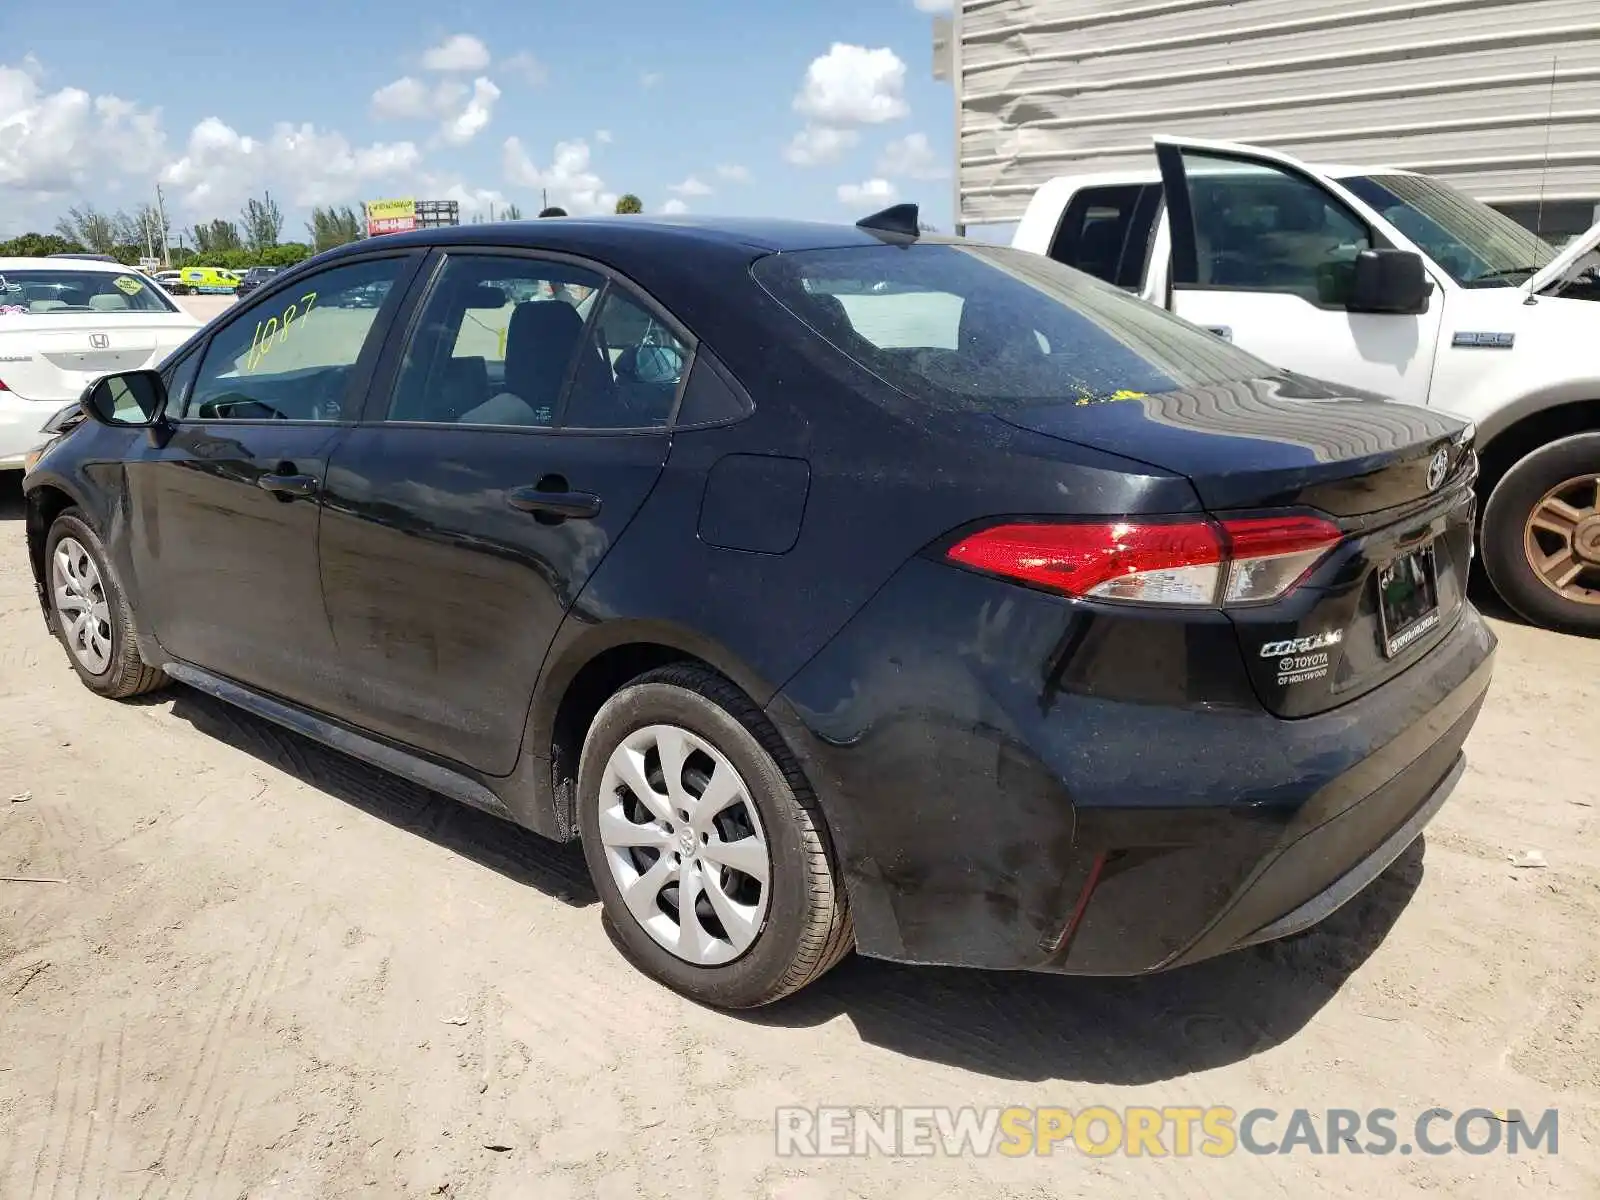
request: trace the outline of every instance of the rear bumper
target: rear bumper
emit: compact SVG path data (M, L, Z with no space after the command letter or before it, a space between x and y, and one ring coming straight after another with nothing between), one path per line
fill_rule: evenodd
M1105 612L920 561L908 565L780 694L768 711L802 759L823 806L849 891L861 952L897 961L1128 976L1191 963L1253 942L1287 935L1320 920L1364 887L1414 840L1461 776L1461 750L1490 685L1496 639L1470 606L1435 650L1388 685L1325 714L1285 721L1260 710L1229 625L1198 616L1180 625L1127 611Z
M0 470L22 469L24 457L28 452L49 439L42 431L44 425L68 401L40 401L23 399L10 392L0 392Z

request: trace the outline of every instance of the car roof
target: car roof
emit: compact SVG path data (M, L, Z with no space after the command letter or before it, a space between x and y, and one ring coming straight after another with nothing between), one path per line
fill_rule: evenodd
M519 221L451 226L392 234L347 244L329 254L360 252L378 242L384 246L483 245L555 249L570 247L588 251L707 246L729 249L738 248L764 253L880 244L879 237L850 224L770 219L625 215L592 217L536 218Z
M112 274L125 274L138 268L95 259L78 259L36 257L0 257L0 273L10 270L43 269L83 271L101 271Z

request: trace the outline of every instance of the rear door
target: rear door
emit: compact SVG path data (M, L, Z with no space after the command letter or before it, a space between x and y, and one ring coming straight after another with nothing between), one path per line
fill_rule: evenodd
M175 370L169 399L170 437L161 445L141 443L127 461L133 560L141 598L141 614L163 647L175 657L313 708L326 706L333 645L321 597L316 538L329 455L355 418L388 319L421 255L390 254L331 265L242 307ZM387 310L354 303L353 297L374 286L393 296Z
M489 774L508 774L516 762L529 703L549 644L585 583L633 519L661 473L670 444L668 427L689 353L689 338L655 306L601 269L572 259L474 250L443 255L410 323L411 335L387 351L366 420L339 445L330 467L320 544L324 591L344 687L343 710L366 729Z
M1444 293L1437 285L1427 313L1416 315L1351 313L1346 306L1357 255L1364 249L1383 247L1414 249L1397 231L1339 186L1289 158L1252 148L1177 138L1156 139L1171 240L1170 306L1176 314L1283 368L1416 404L1427 403L1444 305Z

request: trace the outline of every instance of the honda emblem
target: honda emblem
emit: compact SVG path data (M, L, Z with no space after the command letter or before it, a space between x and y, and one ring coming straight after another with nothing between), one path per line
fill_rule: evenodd
M89 342L92 349L107 349L109 346L109 338L107 334L101 333L91 333L89 336Z

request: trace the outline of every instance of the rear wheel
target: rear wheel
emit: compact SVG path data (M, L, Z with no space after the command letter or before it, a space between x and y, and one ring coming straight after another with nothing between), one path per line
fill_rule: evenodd
M166 683L164 672L146 665L138 653L133 613L113 574L102 541L76 509L66 509L53 522L46 543L45 573L54 626L75 671L88 688L108 698L123 699L151 691Z
M1529 622L1554 629L1589 635L1600 635L1600 433L1585 433L1561 439L1535 450L1513 466L1494 489L1484 509L1481 544L1485 571L1502 599Z
M602 707L587 735L579 771L579 820L586 860L609 919L631 959L649 974L697 1001L728 1008L750 1008L776 1001L818 978L838 962L854 944L848 908L821 814L799 767L758 709L733 684L705 668L683 665L653 671L621 690Z

